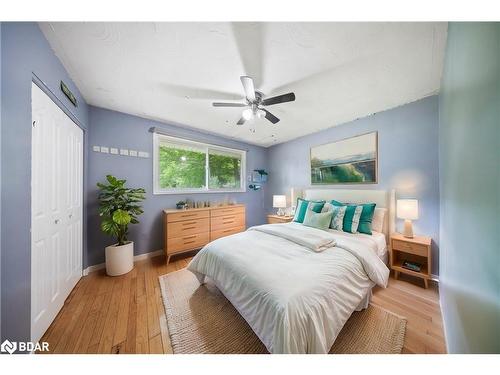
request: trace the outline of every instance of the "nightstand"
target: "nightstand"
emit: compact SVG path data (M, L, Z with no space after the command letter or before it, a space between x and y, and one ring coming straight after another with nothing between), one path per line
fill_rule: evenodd
M431 237L417 236L413 238L408 238L398 233L391 234L391 250L390 263L391 269L395 271L395 278L397 279L400 272L410 275L418 277L423 279L425 288L428 288L428 281L431 277ZM407 269L402 267L402 264L405 260L422 264L420 272Z
M268 224L285 223L291 222L293 220L293 216L283 216L275 215L269 214L271 215L267 215L267 220Z

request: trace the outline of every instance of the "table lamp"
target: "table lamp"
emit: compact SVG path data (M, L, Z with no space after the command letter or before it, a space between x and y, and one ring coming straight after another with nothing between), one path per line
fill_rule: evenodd
M273 195L273 206L274 208L278 208L277 213L277 215L282 216L284 215L284 211L283 208L286 208L286 196L284 195Z
M414 199L397 199L397 217L405 220L404 227L403 236L409 238L414 238L413 232L412 221L418 219L418 200Z

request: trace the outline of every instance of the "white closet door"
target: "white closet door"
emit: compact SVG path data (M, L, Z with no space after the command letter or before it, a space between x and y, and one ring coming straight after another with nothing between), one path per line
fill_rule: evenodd
M32 193L31 264L31 317L32 321L31 332L31 341L38 341L52 322L62 307L65 300L82 275L82 217L83 159L83 132L39 87L32 83L32 178L31 189Z

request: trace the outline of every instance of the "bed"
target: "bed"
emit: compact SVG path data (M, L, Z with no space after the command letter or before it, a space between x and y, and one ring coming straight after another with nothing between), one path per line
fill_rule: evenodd
M193 258L188 267L203 285L208 276L239 312L271 353L328 353L342 327L353 312L367 307L373 286L386 287L389 271L384 261L384 240L388 229L372 238L367 235L349 234L332 230L324 231L293 223L275 224L253 227L244 232L216 240L208 244ZM305 190L305 199L336 199L355 203L374 202L380 207L386 207L391 212L393 194L389 196L385 191L372 190L356 191L325 189Z

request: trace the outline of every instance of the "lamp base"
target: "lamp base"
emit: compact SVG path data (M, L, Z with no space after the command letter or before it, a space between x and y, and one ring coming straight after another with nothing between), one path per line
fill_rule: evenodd
M403 236L407 238L413 238L414 236L413 232L412 221L407 219L407 220L404 221L404 225Z
M283 216L285 215L285 211L281 208L280 207L277 211L277 215L279 216Z

